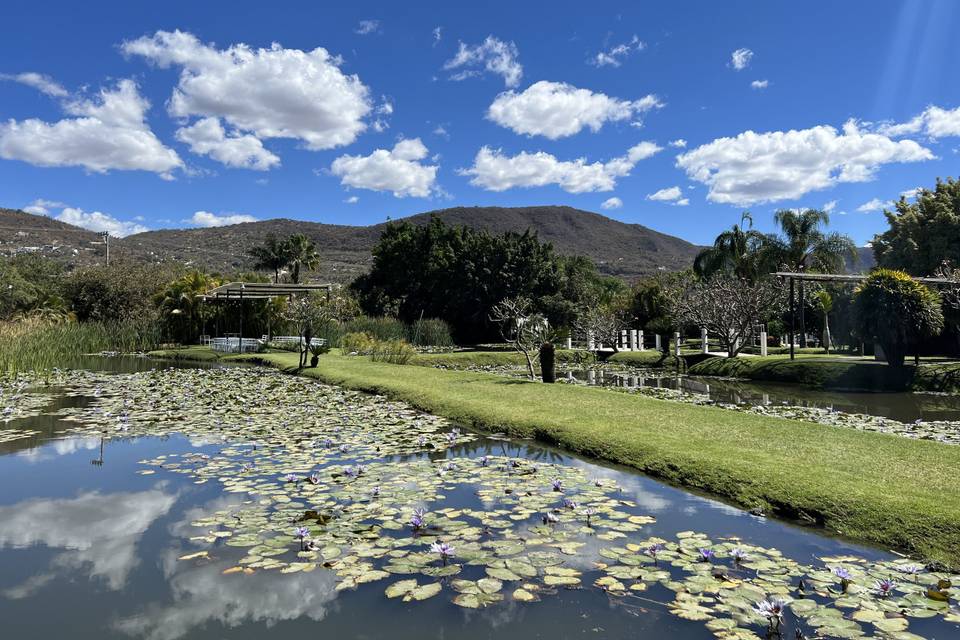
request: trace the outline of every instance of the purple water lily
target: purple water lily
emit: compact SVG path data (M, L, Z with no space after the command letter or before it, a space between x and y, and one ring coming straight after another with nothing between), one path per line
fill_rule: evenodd
M358 474L357 468L350 466L343 468L343 475L349 478L355 478Z
M304 548L304 543L305 539L309 538L309 530L307 527L299 526L294 529L294 537L299 539L301 550L305 549Z
M551 484L553 491L559 492L563 492L563 484L561 479L557 478L557 479L552 480Z
M743 550L739 548L734 548L731 553L731 556L735 562L739 564L745 560L749 557L747 553Z
M897 585L897 583L891 579L875 580L874 587L874 592L881 597L886 597L890 596Z
M712 549L706 548L700 548L699 551L700 561L705 562L710 562L715 558L715 553Z
M652 557L656 560L658 554L665 549L665 545L662 543L654 543L645 549L646 554Z
M489 457L485 455L478 459L481 466L485 467L489 465Z
M333 446L334 442L331 438L327 438L323 440L323 445L325 448L329 448Z
M417 440L418 446L422 447L426 445L426 440L425 436L421 435L420 435Z
M597 514L597 510L593 508L588 508L584 510L587 521L587 526L591 528L591 518Z
M381 487L378 485L372 488L371 492L371 496L374 497L379 497L381 493Z
M417 531L423 528L425 524L425 512L422 508L414 509L413 514L410 519L409 523L414 530Z
M766 619L770 630L776 632L780 627L786 607L786 603L782 598L774 597L755 603L754 609L755 612Z
M445 542L435 542L431 544L430 551L439 554L445 566L448 560L449 559L454 557L454 547Z
M547 512L543 517L543 524L555 524L559 522L559 517L552 512Z
M345 444L341 444L338 449L340 453L346 453L348 450L348 446Z
M284 476L285 483L286 482L298 482L301 478L295 474L289 473Z
M563 506L568 509L574 509L574 510L578 508L578 503L568 498L564 498L563 502Z
M852 580L852 577L849 571L844 566L839 566L832 569L833 574L841 579L841 591L846 592Z
M897 568L902 573L910 575L916 575L922 571L922 567L915 565L904 565Z

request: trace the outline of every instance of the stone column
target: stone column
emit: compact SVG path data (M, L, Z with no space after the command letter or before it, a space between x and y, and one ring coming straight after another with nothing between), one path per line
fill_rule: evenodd
M573 347L572 346L572 337L567 336L565 343L565 348L570 351Z
M644 334L643 330L638 330L636 339L637 347L638 351L645 351L644 340Z
M703 354L708 353L708 333L706 328L701 328L701 349Z
M680 333L675 331L674 336L674 353L675 357L680 357Z
M760 344L761 356L767 356L768 354L767 335L766 331L760 331Z
M619 349L624 350L629 350L628 345L627 330L620 330L620 340Z
M655 349L658 351L662 351L662 342L661 335L659 334L655 334Z

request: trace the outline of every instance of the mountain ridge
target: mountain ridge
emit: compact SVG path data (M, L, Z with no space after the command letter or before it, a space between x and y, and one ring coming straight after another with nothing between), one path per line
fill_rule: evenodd
M551 243L560 254L584 255L592 259L603 273L633 280L661 269L674 270L689 267L699 247L680 238L659 232L639 224L622 222L596 213L565 206L548 205L529 207L456 207L430 211L373 225L356 226L278 218L218 227L153 230L110 240L111 255L153 262L170 260L218 271L250 269L252 263L245 252L271 233L281 238L296 233L303 233L314 241L324 261L318 277L339 282L350 280L369 268L372 249L385 226L391 222L409 221L414 224L426 224L433 215L452 225L464 225L494 233L534 231L542 241ZM8 253L28 247L75 264L95 262L102 251L98 234L54 219L17 210L0 209L0 251Z

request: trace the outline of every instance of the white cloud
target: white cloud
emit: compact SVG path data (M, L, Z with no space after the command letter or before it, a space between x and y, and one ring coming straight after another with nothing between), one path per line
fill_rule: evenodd
M352 143L367 126L364 119L372 110L368 89L357 76L344 74L339 67L341 60L319 47L310 51L286 49L275 43L269 48L254 49L242 43L221 50L202 43L190 33L157 31L154 35L123 43L122 49L125 53L143 56L163 68L174 65L182 68L178 84L169 100L168 109L173 117L204 116L221 117L236 129L254 134L258 139L289 138L303 140L308 150L328 149Z
M679 185L667 188L661 189L652 194L647 195L647 199L657 201L671 201L680 199L682 196L682 191Z
M685 148L687 145L687 141L681 138L671 141L668 143L670 147L679 148Z
M381 22L378 20L361 20L355 30L355 33L363 35L378 33L381 31Z
M108 214L98 211L86 212L81 209L72 207L65 207L55 218L60 221L97 232L107 232L114 237L123 237L134 234L148 231L148 228L135 222L120 220Z
M900 192L900 195L905 198L916 198L922 189L923 188L918 187L911 189Z
M689 199L687 198L680 198L672 203L676 206L685 206L689 205Z
M253 222L258 221L254 216L243 214L237 214L219 215L205 211L196 211L190 219L190 223L197 226L209 228Z
M189 145L192 152L201 155L207 155L228 166L265 171L280 164L280 158L264 148L262 142L254 136L233 131L228 136L217 117L208 117L197 121L191 126L178 129L176 133L177 139Z
M497 96L488 109L488 118L500 125L510 129L519 134L542 135L550 139L556 139L576 134L586 126L596 133L607 122L627 120L635 116L664 105L652 94L635 101L622 100L567 84L540 80L522 92L506 91Z
M960 136L960 107L950 110L934 106L929 106L921 113L905 123L883 123L877 127L877 131L883 135L896 137L913 134L922 133L933 139L948 137Z
M368 156L355 156L345 155L335 159L331 166L331 172L341 178L341 184L351 187L380 191L391 191L395 197L428 197L435 188L437 166L425 165L420 162L429 156L428 150L419 138L399 140L392 150L377 149Z
M742 70L750 64L754 54L750 49L744 48L740 48L731 53L731 66L738 71Z
M836 209L839 200L832 200L822 205L822 210L828 213L830 213Z
M482 66L484 70L502 76L507 87L514 87L518 85L523 73L522 65L517 61L518 53L516 45L512 42L505 42L491 35L486 38L482 44L471 46L460 42L457 54L443 65L445 70L462 69L450 78L454 80L461 80L480 74L476 67Z
M102 173L112 170L141 170L154 172L170 178L169 172L184 165L176 152L163 145L146 124L145 115L150 103L139 94L136 84L131 80L122 80L112 89L101 89L97 100L77 99L63 105L67 114L74 117L50 123L35 119L17 121L12 119L0 124L0 157L24 161L37 166L80 166L94 172Z
M442 38L442 26L437 26L432 30L433 40L433 46L440 42Z
M37 215L49 215L52 208L64 208L68 206L64 203L55 201L38 198L28 205L22 208L23 211Z
M598 191L609 191L615 188L617 179L628 175L638 162L657 153L662 148L651 142L642 142L629 149L626 155L612 159L607 162L595 162L589 165L583 157L573 161L560 161L555 156L541 151L534 153L523 152L512 157L504 155L501 150L493 150L485 146L478 151L472 167L458 171L462 175L471 176L470 184L492 191L502 191L517 187L533 187L556 185L570 193L578 193Z
M929 160L935 158L931 151L910 140L895 141L883 135L861 131L852 119L844 125L842 132L830 126L822 125L807 129L761 133L747 131L732 138L720 138L678 156L676 165L684 170L689 178L709 186L708 199L714 202L745 205L798 198L809 192L827 188L839 183L864 182L872 179L876 170L883 164Z
M884 209L893 207L894 203L891 200L883 201L878 198L874 198L869 201L856 208L856 211L866 213L876 211L880 211Z
M0 74L0 80L5 80L17 82L24 85L32 87L49 96L63 98L69 95L67 90L54 80L48 76L34 72L25 72L17 74Z
M436 126L432 132L436 136L442 137L448 140L450 139L449 133L444 124L439 124L441 125Z
M600 207L606 210L618 209L622 207L623 203L621 199L617 197L611 197L603 202Z
M359 202L359 197L357 196L350 196L344 200L345 203L350 204L355 204Z
M619 67L624 59L633 52L642 50L647 46L635 34L629 42L622 43L614 46L605 51L601 51L587 61L597 67L609 66Z
M769 84L769 80L763 79L765 80L756 80L752 81L750 86L754 89L761 90L767 88Z

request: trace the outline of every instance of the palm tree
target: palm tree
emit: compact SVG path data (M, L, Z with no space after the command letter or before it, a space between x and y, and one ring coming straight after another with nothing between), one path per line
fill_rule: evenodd
M771 256L768 250L771 240L769 236L753 229L753 220L750 212L743 212L740 224L734 224L731 228L717 236L712 247L703 250L695 257L693 269L698 276L704 278L722 272L729 272L739 278L750 281L754 281L763 274L769 265Z
M829 322L829 314L833 308L833 299L829 292L822 288L817 294L817 303L820 311L823 317L823 345L826 353L829 354L832 345L832 341Z
M797 210L780 210L775 213L775 221L782 231L783 238L777 240L776 252L779 256L780 265L792 272L819 272L834 273L844 270L847 257L852 256L855 260L857 255L856 245L848 236L835 232L826 233L822 228L829 225L830 219L827 211L812 209L808 209L801 212ZM801 348L806 347L806 335L804 315L804 284L802 279L799 284L800 306Z
M254 269L261 270L274 271L274 283L279 283L280 271L290 263L288 242L278 240L275 235L269 233L266 237L263 245L251 248L247 253L255 259Z
M291 279L293 283L299 283L301 270L314 270L318 268L321 262L321 258L312 240L301 234L295 234L289 238L286 242L288 266L291 268Z
M186 317L189 334L186 338L191 339L197 330L202 334L206 319L201 296L210 289L220 284L219 280L215 277L198 270L194 269L169 284L156 296L156 301L162 313L166 316Z

